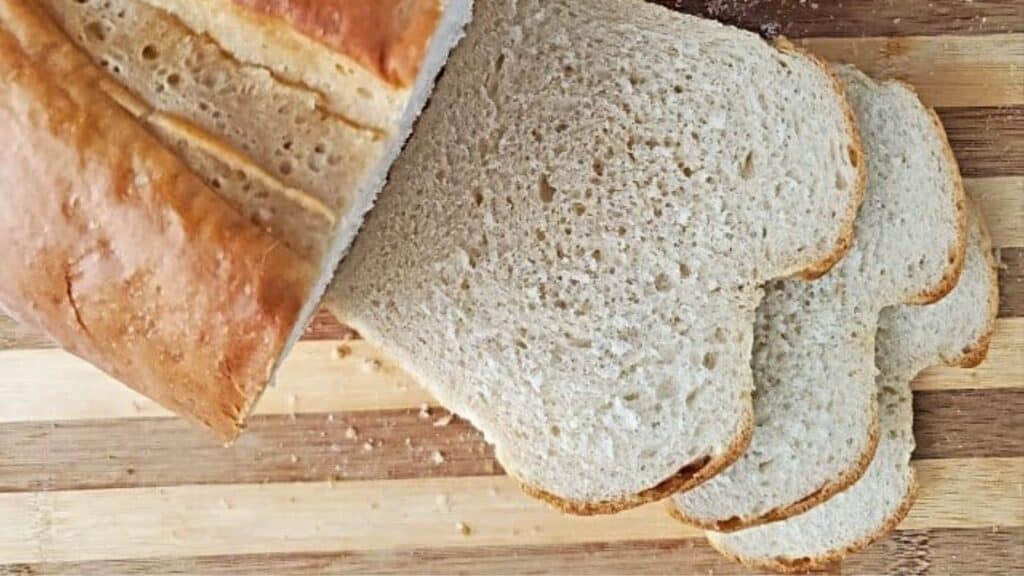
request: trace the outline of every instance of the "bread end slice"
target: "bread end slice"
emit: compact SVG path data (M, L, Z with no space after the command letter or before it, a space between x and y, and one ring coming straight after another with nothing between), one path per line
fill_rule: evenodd
M975 366L985 357L998 311L998 283L996 263L984 224L976 211L971 210L966 264L959 284L945 299L927 306L904 305L888 308L883 315L878 342L879 401L882 406L883 437L878 453L864 477L843 493L803 514L784 521L729 534L708 532L709 542L726 556L749 566L787 572L801 572L826 566L873 543L887 534L906 516L917 493L917 486L910 460L914 448L911 380L923 369L933 365Z

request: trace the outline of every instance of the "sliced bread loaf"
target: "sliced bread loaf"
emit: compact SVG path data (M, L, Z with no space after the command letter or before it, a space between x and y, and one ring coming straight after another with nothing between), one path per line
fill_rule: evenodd
M856 224L854 245L847 257L826 276L812 283L787 280L771 283L758 311L753 359L755 428L749 449L734 465L701 487L674 497L675 514L684 521L712 529L728 531L789 517L823 501L855 481L868 466L878 439L874 352L879 312L890 304L930 302L951 290L961 270L965 243L963 186L941 124L908 87L898 82L877 83L850 66L836 67L860 125L868 167L868 190Z
M778 276L822 274L845 252L865 179L854 122L835 81L818 61L787 46L776 49L752 34L638 1L477 1L475 18L376 207L342 267L327 300L340 319L400 360L448 406L474 422L495 446L499 460L531 493L575 514L612 512L662 497L705 480L737 457L747 444L751 423L750 351L760 284Z
M285 246L250 223L231 208L99 88L106 77L60 33L34 3L24 0L0 0L0 254L0 306L78 355L162 404L230 437L271 377L290 340L301 331L300 313L315 279L315 270Z
M297 338L332 275L336 263L353 238L432 87L433 79L469 17L470 0L392 0L370 3L351 0L254 2L246 0L185 2L130 0L36 0L63 33L47 22L50 37L73 41L110 75L95 75L96 87L130 113L231 206L300 256L318 275L313 278L289 344ZM226 438L238 434L244 412L237 419L211 424ZM246 407L254 403L265 382L246 394ZM51 41L36 37L31 40L43 49ZM210 384L210 394L217 394L220 384Z
M941 364L974 367L985 358L998 307L998 282L995 263L987 234L976 210L971 210L968 248L965 267L958 286L944 300L929 306L896 306L883 311L879 324L876 358L879 370L877 381L880 409L880 439L876 455L864 476L847 490L808 512L785 521L728 534L709 533L708 538L715 547L731 558L757 567L788 571L801 571L822 566L869 545L893 529L909 511L916 489L910 458L914 448L911 379L924 368Z

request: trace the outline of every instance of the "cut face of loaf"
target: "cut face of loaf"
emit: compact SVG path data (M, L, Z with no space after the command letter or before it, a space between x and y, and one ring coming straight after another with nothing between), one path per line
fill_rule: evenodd
M494 445L504 468L523 482L527 491L573 513L612 512L659 498L708 478L743 450L751 427L749 354L760 285L771 278L826 271L846 248L863 185L858 137L844 100L830 75L812 58L787 48L778 50L751 34L641 2L493 0L477 3L475 19L377 204L327 299L341 320L399 359L448 406L474 422Z
M709 540L716 548L734 559L757 567L788 571L807 570L827 565L878 540L895 527L909 511L916 489L910 459L914 448L911 380L924 368L941 364L973 367L984 359L998 308L997 273L987 234L976 210L972 210L965 267L958 286L940 303L927 306L899 306L886 309L881 315L876 350L880 438L876 455L864 476L849 488L823 504L789 520L728 534L708 533Z
M246 0L207 0L192 2L145 0L40 0L36 1L72 41L110 74L98 81L98 87L133 116L227 202L318 271L290 342L296 340L331 276L338 260L351 242L432 87L433 80L470 15L470 0L390 0L374 3L339 0L312 3L304 0L261 2Z
M792 516L826 499L855 481L867 468L878 439L874 354L878 315L887 305L930 302L951 290L961 269L965 244L964 195L959 173L943 130L933 113L922 105L912 90L897 82L877 83L851 67L837 67L859 122L868 166L868 190L857 220L854 247L829 274L813 283L785 280L770 284L758 312L753 356L755 429L749 449L736 463L703 486L674 498L677 514L684 521L724 532Z

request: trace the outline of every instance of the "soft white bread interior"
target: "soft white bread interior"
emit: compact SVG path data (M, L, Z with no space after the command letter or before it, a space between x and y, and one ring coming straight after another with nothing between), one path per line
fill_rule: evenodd
M820 503L854 482L866 470L878 441L874 353L879 312L890 305L933 301L953 288L962 266L966 237L963 186L942 126L911 89L899 82L878 83L850 66L836 67L859 122L868 166L868 190L856 223L855 243L849 254L827 275L814 282L783 280L769 285L758 312L753 356L755 429L749 449L734 465L701 487L675 497L676 515L685 521L725 532L789 517Z
M773 47L754 35L642 2L490 0L476 3L474 19L386 188L340 271L327 300L340 319L397 358L444 402L483 430L507 471L520 479L529 492L574 513L611 512L659 498L702 481L736 458L745 446L751 425L750 347L760 284L773 278L827 271L847 247L864 186L859 143L852 117L833 78L816 60L787 46Z
M471 0L389 0L371 3L352 0L259 2L247 0L182 2L141 0L37 0L70 39L111 75L97 86L131 113L212 188L247 218L294 251L319 272L288 342L293 343L314 311L336 265L352 241L431 90L434 80L470 15Z
M791 519L729 534L708 533L710 543L727 555L748 565L785 571L801 571L825 566L869 545L895 528L908 512L916 492L911 456L914 447L911 381L922 369L941 364L968 367L979 365L986 355L998 308L998 277L988 236L977 210L971 210L966 264L958 286L944 299L930 306L898 306L886 309L881 315L876 350L878 369L877 384L879 396L880 439L876 455L864 476L848 489L821 505Z

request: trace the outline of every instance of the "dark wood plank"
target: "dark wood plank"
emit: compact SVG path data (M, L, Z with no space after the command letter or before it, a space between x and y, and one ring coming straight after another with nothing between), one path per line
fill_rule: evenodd
M1024 387L1006 389L931 391L916 392L914 396L915 434L917 445L914 457L922 459L988 457L1014 457L1024 455Z
M175 418L23 423L0 425L0 492L239 483L284 482L307 482L494 475L503 473L488 445L471 425L456 417L446 426L434 426L448 412L433 408L430 418L422 418L417 410L357 412L333 415L259 416L252 418L248 432L227 449L206 432Z
M1001 107L947 108L938 110L961 168L964 177L1017 176L1024 175L1024 106Z
M224 448L203 431L175 418L13 423L0 425L0 492L10 492L269 482L307 482L489 475L503 473L490 448L468 422L455 418L447 426L434 426L445 412L437 408L425 419L415 410L373 411L337 414L330 419L324 414L255 416L248 431L232 448ZM934 459L961 457L1024 457L1024 388L927 392L916 395L918 446L916 457ZM350 426L358 433L355 439L346 435Z
M1000 308L999 313L1000 317L1019 317L1024 316L1024 248L1002 248L1000 252L1001 265L999 270L1000 300ZM1020 224L1024 227L1024 221Z
M767 35L782 34L794 38L818 36L823 37L933 35L953 34L966 35L1018 32L1024 29L1024 4L1016 0L965 1L961 0L821 0L816 2L791 0L653 0L670 8L715 19Z
M126 575L207 574L211 575L300 573L307 574L616 574L732 575L757 573L724 560L701 539L681 539L568 545L485 547L441 549L355 552L317 552L286 554L230 555L192 558L166 558L0 566L0 575ZM900 531L824 573L921 575L930 574L1016 574L1024 563L1024 528L1005 529L941 529Z

